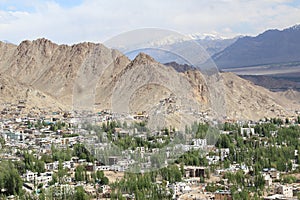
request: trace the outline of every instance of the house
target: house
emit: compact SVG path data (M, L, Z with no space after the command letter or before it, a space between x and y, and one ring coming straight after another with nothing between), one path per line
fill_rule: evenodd
M280 185L280 186L276 188L276 192L277 194L281 194L285 197L293 197L293 188L288 186L282 185Z
M39 176L37 172L26 171L26 172L23 176L23 180L27 182L34 183L37 185L41 184L45 185L49 183L51 180L52 182L52 176L53 172L48 172L42 173L41 172Z
M86 170L90 172L91 172L95 171L95 167L93 163L87 163L87 165L85 167Z
M271 178L277 180L275 179L279 180L280 178L280 172L278 171L274 168L264 168L263 171L263 175L268 174L269 174Z
M56 161L51 163L46 163L45 165L45 169L48 171L57 170L58 168L59 163L60 162Z
M103 193L107 193L111 190L109 185L102 185L101 188Z
M113 165L117 164L118 160L119 159L115 156L111 156L110 158L109 156L108 162L109 160L109 165Z
M27 170L25 174L23 174L23 177L24 181L30 182L34 182L36 180L37 176L38 173L36 172L32 172Z
M299 198L296 197L292 197L290 198L282 196L284 195L279 194L275 194L270 196L264 197L264 200L296 200Z
M51 181L52 181L52 176L53 172L44 172L46 173L41 173L39 177L38 175L36 179L36 183L37 185L41 184L46 185Z
M220 159L220 157L218 156L208 156L210 155L206 156L206 158L208 161L208 163L209 165L218 163Z
M187 183L181 182L177 182L175 183L167 185L169 186L167 187L173 191L173 199L177 197L175 196L177 196L183 193L187 193L191 191L191 187L186 184Z
M230 149L228 148L222 148L220 149L216 149L216 152L219 153L220 157L220 160L223 161L224 161L224 159L228 157L230 154Z
M241 135L243 136L250 137L250 136L255 134L254 128L241 128Z
M216 191L215 194L215 200L232 200L232 196L230 191L224 190L218 190L220 191Z
M193 148L197 149L206 147L207 145L207 139L192 139L193 146L192 144Z
M270 175L268 174L264 174L264 178L265 184L268 188L269 187L272 185L272 179Z
M65 161L64 160L63 165L64 170L66 168L70 170L74 170L75 166L74 161Z
M184 166L185 173L185 177L187 178L200 177L204 177L205 175L205 169L204 167L190 166Z
M89 195L92 196L96 196L96 189L91 185L86 185L84 188L85 192Z
M111 170L111 166L110 166L100 165L102 166L97 166L95 167L95 171L107 171Z

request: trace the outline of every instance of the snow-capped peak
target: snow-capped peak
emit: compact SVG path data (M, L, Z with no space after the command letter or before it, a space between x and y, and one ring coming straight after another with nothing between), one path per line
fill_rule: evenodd
M222 40L227 39L229 38L220 35L216 33L195 33L193 34L189 34L190 37L194 40Z
M300 24L299 24L292 26L291 29L296 30L300 30Z
M186 41L201 40L205 40L209 41L214 40L220 40L229 39L226 37L224 37L217 34L209 33L193 33L195 34L181 35L173 35L167 36L158 40L152 41L150 42L150 46L160 46L169 45Z

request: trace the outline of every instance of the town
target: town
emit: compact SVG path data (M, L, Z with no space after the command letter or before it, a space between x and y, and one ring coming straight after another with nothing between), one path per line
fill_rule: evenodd
M93 119L93 123L88 122L78 123L78 118L71 113L59 111L47 112L38 111L41 114L21 114L24 102L20 101L14 105L6 105L2 111L0 120L1 168L0 175L1 199L137 199L213 199L217 200L242 199L297 199L300 195L300 170L299 166L300 136L300 113L296 112L294 116L280 118L262 119L256 122L226 120L216 127L211 127L210 123L194 123L180 134L174 128L169 127L151 132L146 126L148 117L146 113L138 113L122 121L115 119L116 115L107 110L98 112Z

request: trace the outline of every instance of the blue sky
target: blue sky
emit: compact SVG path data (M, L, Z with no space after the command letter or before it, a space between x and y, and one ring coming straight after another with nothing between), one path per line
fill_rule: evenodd
M0 0L0 40L6 40L17 44L26 39L32 40L42 37L47 38L57 43L64 43L71 44L85 41L98 42L102 42L120 33L137 29L151 27L174 30L184 34L192 34L196 33L203 34L208 33L225 37L233 37L237 35L256 35L267 29L282 29L296 24L300 24L300 0L191 0L84 0L11 0Z
M37 11L35 9L36 5L46 1L38 1L32 0L34 1L20 0L0 0L0 8L1 6L2 10L9 11L22 11L33 12ZM53 2L59 5L64 8L70 8L76 6L77 6L83 3L83 0L54 0L52 1L47 1L49 2Z

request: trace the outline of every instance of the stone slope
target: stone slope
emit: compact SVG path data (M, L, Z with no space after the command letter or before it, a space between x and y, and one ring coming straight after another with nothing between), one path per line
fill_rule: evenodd
M11 78L4 75L0 75L0 109L8 108L11 109L12 107L16 110L20 110L16 107L22 107L20 113L38 113L44 111L63 111L71 109L69 106L61 104L58 99L44 93L32 87L22 84L15 80ZM11 106L15 104L17 106Z
M77 92L72 90L78 89L75 84L76 82L83 87L88 87L86 84L101 74L103 70L115 60L118 55L117 51L109 49L101 44L87 43L88 42L72 45L73 46L63 45L58 45L46 39L38 39L33 41L24 41L18 46L14 48L13 47L9 53L0 54L5 58L0 64L0 72L5 74L10 77L16 79L21 83L26 84L60 99L64 104L73 104L74 96L75 92L75 99L80 97Z
M201 72L194 70L179 72L170 67L160 64L148 55L141 53L132 61L116 50L109 49L103 45L86 42L70 46L55 44L45 38L32 41L24 41L18 46L0 42L0 73L3 89L0 101L5 102L17 100L26 97L26 90L33 91L33 95L41 94L49 99L49 103L45 103L44 99L38 98L32 98L32 106L46 107L50 104L55 106L57 101L57 107L72 110L82 109L93 111L99 111L105 109L112 109L112 111L138 113L142 111L168 113L174 117L169 120L177 124L184 120L191 121L201 112L207 112L214 117L226 116L235 119L258 119L264 117L278 117L289 111L285 108L294 103L284 96L273 93L261 87L255 85L230 73L217 74L213 77L205 77Z
M260 86L255 85L251 82L247 80L243 79L232 73L223 73L222 76L225 82L226 104L226 108L228 117L234 119L254 119L258 120L264 117L279 117L286 116L294 113L290 110L290 105L294 105L294 106L299 108L299 104L295 104L290 100L282 96L277 93L272 92Z

